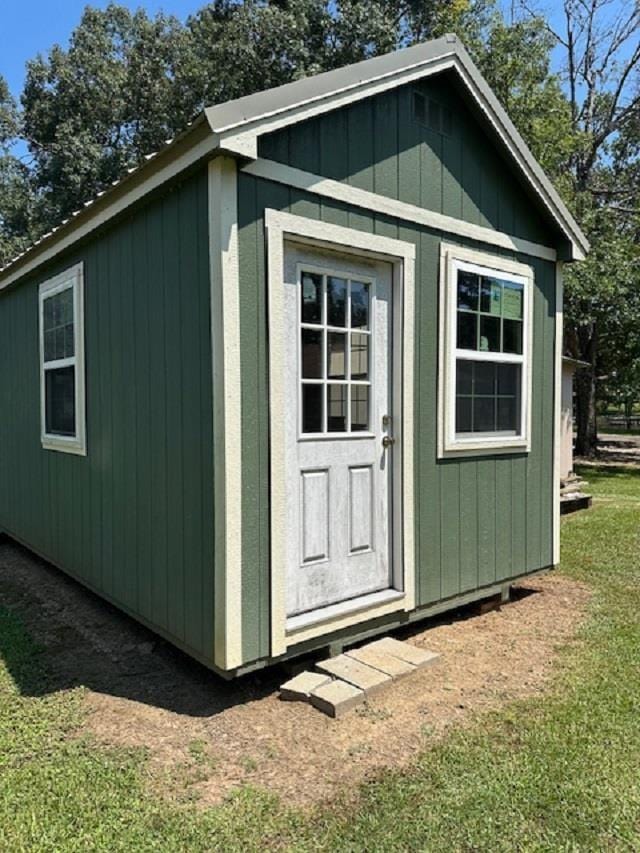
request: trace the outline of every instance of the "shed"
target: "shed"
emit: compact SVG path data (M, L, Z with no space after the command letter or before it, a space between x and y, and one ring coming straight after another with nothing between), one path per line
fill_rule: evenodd
M322 646L349 643L499 592L511 582L559 562L559 458L562 321L562 264L584 257L589 244L455 35L450 36L207 109L183 134L0 271L0 529L227 678Z

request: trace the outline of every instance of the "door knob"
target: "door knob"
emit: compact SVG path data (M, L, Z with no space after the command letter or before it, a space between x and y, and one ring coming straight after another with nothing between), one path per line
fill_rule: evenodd
M395 439L393 437L386 435L385 434L382 438L382 446L386 449L388 448L395 443Z

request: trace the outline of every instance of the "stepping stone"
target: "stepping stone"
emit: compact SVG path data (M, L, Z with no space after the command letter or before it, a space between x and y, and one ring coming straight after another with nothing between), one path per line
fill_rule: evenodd
M310 698L311 704L329 716L336 718L343 716L348 711L365 701L365 692L346 682L339 680L334 680L312 691Z
M385 637L370 644L370 648L377 649L400 659L412 665L417 668L422 668L430 665L434 663L440 658L440 654L420 648L405 642L403 642L391 637Z
M314 672L304 671L282 685L280 689L280 699L287 701L303 701L308 702L313 691L329 683L331 680L330 676Z
M393 678L398 678L415 671L415 666L392 655L385 651L374 648L374 644L370 644L359 648L350 650L345 653L347 656L376 669Z
M336 657L328 659L317 664L318 669L328 673L364 691L367 696L372 696L393 681L390 676L345 654L342 654Z

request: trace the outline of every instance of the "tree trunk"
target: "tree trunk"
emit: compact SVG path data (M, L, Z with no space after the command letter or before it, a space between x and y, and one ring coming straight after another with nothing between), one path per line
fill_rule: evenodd
M576 437L575 452L577 456L586 457L593 457L597 450L596 388L596 379L594 367L590 365L589 367L578 370L575 375L576 407Z

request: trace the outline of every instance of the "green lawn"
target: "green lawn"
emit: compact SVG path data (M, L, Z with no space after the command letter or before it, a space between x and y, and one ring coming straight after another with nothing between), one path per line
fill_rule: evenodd
M594 587L591 615L577 642L563 650L553 686L543 698L513 704L422 754L410 771L385 775L378 783L365 785L358 806L337 806L311 817L286 812L274 799L247 788L218 809L200 813L188 805L171 807L153 798L145 789L145 759L143 754L103 749L67 736L81 720L81 694L77 691L47 695L36 647L13 616L0 610L0 835L1 850L248 850L272 846L280 849L472 851L555 850L640 850L640 471L590 468L583 473L596 497L593 511L567 517L563 525L563 572ZM19 695L15 685L27 686L38 698Z

